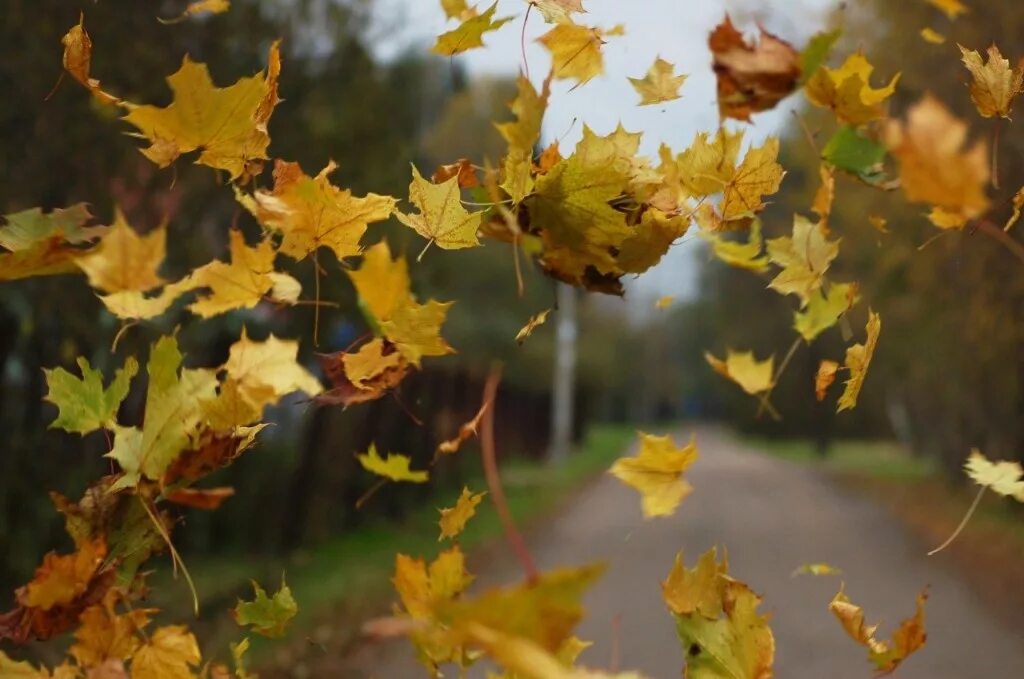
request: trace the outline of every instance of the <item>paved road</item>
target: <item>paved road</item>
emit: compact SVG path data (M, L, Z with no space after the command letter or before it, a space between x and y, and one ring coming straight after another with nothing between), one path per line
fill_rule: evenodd
M930 584L927 612L928 644L894 674L901 679L1019 679L1024 676L1024 630L1009 630L999 626L965 586L943 565L942 556L925 557L926 547L900 527L885 510L841 490L813 470L748 451L722 431L700 430L697 436L701 457L689 474L695 490L671 519L643 521L636 493L608 476L581 492L561 514L527 536L532 551L542 568L604 560L610 569L587 598L588 616L579 629L579 636L596 642L580 659L589 666L607 666L614 636L613 619L619 617L621 668L641 670L654 679L680 677L683 657L661 598L659 584L669 570L677 550L685 548L687 564L712 544L728 547L731 574L749 584L766 598L763 608L771 612L777 648L774 676L784 679L867 679L873 675L864 651L845 635L826 607L839 585L837 578L791 577L792 569L805 562L824 561L844 568L847 594L865 608L870 622L882 621L884 634L914 609L915 592ZM339 675L393 679L424 676L414 668L406 644L358 648ZM491 559L480 574L483 584L515 581L521 576L511 559Z

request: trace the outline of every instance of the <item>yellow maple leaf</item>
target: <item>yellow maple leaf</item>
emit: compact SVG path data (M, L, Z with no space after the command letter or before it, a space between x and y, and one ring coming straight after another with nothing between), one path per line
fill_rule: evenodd
M409 200L419 210L419 214L411 215L396 211L395 216L404 224L414 230L429 241L428 245L434 243L444 249L458 249L478 246L480 243L477 234L482 222L483 212L468 212L463 206L461 200L461 191L457 177L452 177L440 184L435 184L422 177L417 168L412 166L413 179L409 189Z
M520 329L515 338L516 342L521 344L540 326L546 322L546 320L552 309L546 309L530 317L525 325Z
M1003 57L998 47L993 44L988 48L986 64L977 51L967 49L959 44L963 63L971 74L973 79L969 86L971 97L980 115L986 118L997 116L1009 119L1014 99L1022 92L1022 81L1024 81L1024 66L1011 69L1009 60Z
M735 174L738 157L744 134L742 130L731 131L721 126L710 141L707 132L698 133L689 147L677 156L672 169L687 197L700 198L724 191L726 186ZM669 161L670 156L665 155L663 162ZM669 168L663 164L663 172Z
M200 664L201 657L198 645L194 636L186 627L176 625L159 627L148 638L145 644L136 652L131 665L131 675L133 679L192 679L195 675L193 668Z
M887 85L877 89L870 86L870 77L874 69L861 52L856 52L848 56L842 66L837 69L823 67L819 69L810 77L805 85L805 91L809 100L815 105L832 110L837 119L841 122L856 126L883 117L884 113L882 103L893 94L901 74L896 74Z
M102 90L100 82L90 76L92 49L92 41L84 26L84 14L81 14L79 23L69 29L62 39L64 49L62 60L65 70L77 81L89 89L98 100L104 103L111 104L118 103L119 99Z
M671 306L675 300L674 296L670 295L660 297L656 302L654 307L660 310L663 310Z
M388 219L394 211L395 198L371 193L362 198L354 196L351 191L333 186L328 177L337 167L332 161L315 177L307 176L297 163L276 160L274 170L274 188L272 192L260 190L251 195L238 194L240 202L266 227L283 234L279 252L297 260L303 259L322 247L329 247L339 259L359 254L361 250L360 242L369 224Z
M680 98L679 90L687 78L686 74L675 75L673 64L663 59L658 57L643 78L629 78L630 82L641 98L640 105L652 105L674 100Z
M642 497L642 509L645 518L671 515L682 500L691 492L693 487L681 476L698 459L698 451L694 440L682 447L677 447L669 436L657 436L638 431L640 439L640 449L636 456L619 458L610 469L610 473L640 492Z
M472 11L465 0L440 0L441 7L448 19L462 19Z
M236 382L241 395L257 409L276 403L283 396L298 391L313 397L322 391L321 383L304 367L297 360L299 342L292 340L282 340L271 334L264 342L250 340L244 327L241 336L230 348L228 359L221 367L228 377Z
M563 21L542 36L538 40L551 54L554 77L558 79L571 79L576 81L578 86L584 84L596 76L604 73L604 61L602 51L606 36L621 35L624 31L620 25L606 31L600 29Z
M454 539L464 530L466 523L476 514L476 508L482 500L486 492L476 493L471 493L468 488L464 487L454 507L440 510L440 517L439 521L440 533L438 541L442 541L446 538Z
M837 283L830 286L827 294L822 293L820 289L812 293L805 308L794 313L794 328L807 342L811 342L822 332L833 326L843 314L851 308L859 301L858 286L854 283Z
M691 569L685 568L682 550L677 554L672 568L661 586L663 599L672 613L679 615L687 615L697 613L709 619L716 619L722 614L723 606L722 597L728 571L727 559L724 554L721 563L717 562L717 549L713 547L699 557L697 564Z
M191 312L206 318L231 310L254 307L269 293L274 300L283 303L295 303L301 290L301 284L291 276L274 271L274 260L277 254L270 239L265 239L254 247L247 246L242 232L234 228L229 233L231 263L216 260L194 270L187 279L192 287L209 289L188 307Z
M965 469L969 477L976 483L995 492L1000 495L1011 497L1024 503L1024 469L1019 462L1004 461L992 462L976 448L972 451L965 464Z
M150 141L150 147L141 150L143 154L160 167L167 167L182 154L201 150L197 163L227 171L234 180L250 172L249 163L265 160L269 140L267 123L277 102L277 82L280 70L279 44L275 42L270 49L267 72L244 78L225 88L215 88L205 64L194 62L186 55L180 69L166 79L174 95L174 101L166 107L120 102L129 111L123 119L138 129L140 135Z
M117 589L110 589L103 602L85 609L79 619L79 626L74 635L75 643L70 647L69 652L80 666L88 668L96 667L111 659L125 661L131 658L141 645L140 631L148 624L152 609L131 609L120 615L115 609L118 598Z
M828 389L834 382L840 366L837 362L825 359L821 361L815 375L815 393L816 397L819 402L824 400Z
M346 272L356 289L363 310L371 315L376 323L389 320L398 308L406 305L411 298L411 283L405 258L401 256L393 260L387 241L383 240L364 251L362 263L358 269L347 269Z
M752 148L748 150L742 162L726 183L721 208L722 218L726 221L748 216L761 210L764 206L763 197L775 193L779 189L784 173L782 166L777 163L779 140L775 137L768 137L760 147Z
M107 552L105 541L101 538L93 541L84 541L73 554L61 555L51 552L45 556L42 563L36 570L33 578L19 594L19 602L26 606L47 611L56 607L70 603L86 592L96 573L102 565Z
M761 223L759 219L755 219L750 228L746 241L728 240L715 233L709 225L709 221L714 222L714 209L709 205L701 205L696 214L698 223L701 228L700 237L711 244L714 256L728 265L758 272L766 270L768 266L768 257L762 255L764 243L761 234Z
M866 327L867 338L864 344L855 344L847 349L845 359L845 367L849 372L849 376L845 383L845 389L838 402L837 412L854 408L855 406L875 350L880 332L881 324L880 316L876 313L869 310L869 316Z
M794 294L800 298L802 306L807 306L813 293L821 287L826 273L839 251L839 241L829 241L825 229L821 223L814 223L797 213L794 217L792 236L781 237L767 240L768 257L774 263L783 269L768 285L783 295Z
M378 452L375 445L371 443L366 453L357 455L360 464L368 471L394 481L405 481L417 483L425 483L428 479L428 471L415 471L410 469L411 460L408 456L389 452L386 458L382 457Z
M926 0L932 5L941 11L951 20L955 20L959 15L967 13L970 9L960 0Z
M404 362L402 355L397 352L384 353L385 345L381 338L375 338L365 344L357 351L353 353L344 353L341 358L345 371L346 376L353 385L360 389L369 388L369 383L375 380L387 371L399 368Z
M980 140L964 152L968 129L966 124L952 115L939 101L929 94L909 109L906 124L890 120L883 129L883 138L887 147L899 163L901 186L908 200L931 204L946 213L958 216L960 224L985 212L990 204L985 192L990 170L986 143Z
M485 33L497 30L513 19L514 17L504 17L497 19L493 18L498 5L497 0L483 13L465 16L458 27L439 36L432 49L434 53L446 56L452 56L484 45L482 38Z
M380 324L383 333L403 356L419 368L422 356L442 356L456 352L440 335L441 327L445 321L447 313L453 302L439 302L430 299L425 305L411 301L398 307L391 316Z
M144 292L159 286L165 282L157 272L164 260L166 244L166 227L162 225L145 235L139 235L128 223L118 208L113 223L97 245L76 260L77 265L85 272L92 287L107 293L130 291Z
M526 0L527 3L537 8L548 23L558 23L571 22L573 13L582 13L586 11L582 4L582 0Z
M902 621L890 641L878 640L875 636L878 625L866 625L863 609L851 603L842 586L831 602L829 607L849 636L869 650L869 658L877 671L883 674L890 674L910 655L924 646L926 639L924 624L924 607L928 592L924 591L918 595L915 615Z
M739 385L747 394L754 395L764 392L771 388L773 384L774 356L770 356L763 360L757 360L752 352L736 352L729 349L724 361L717 358L709 353L705 353L705 358L709 364L716 372Z
M535 89L530 81L521 74L517 79L517 96L509 105L512 112L516 117L516 121L496 123L495 127L508 144L508 150L503 163L503 178L501 187L516 203L520 202L532 191L534 183L532 172L534 147L540 138L542 122L550 94L551 74L546 78L540 92Z

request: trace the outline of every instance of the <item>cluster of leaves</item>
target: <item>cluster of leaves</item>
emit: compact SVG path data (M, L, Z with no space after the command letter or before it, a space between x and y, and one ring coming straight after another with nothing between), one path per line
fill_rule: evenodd
M655 160L637 155L642 135L620 127L603 137L587 127L569 156L555 142L537 153L553 80L583 85L602 73L605 39L625 32L581 24L582 0L526 0L524 23L535 8L550 27L538 40L551 54L552 68L538 86L524 73L510 107L514 120L496 124L508 150L495 166L461 158L426 177L413 165L406 211L392 195L357 195L330 182L334 162L312 177L295 163L274 158L271 187L259 186L270 146L267 124L277 105L281 63L277 44L270 47L267 70L220 89L204 65L188 59L167 79L175 99L165 107L130 102L106 91L91 73L92 43L82 20L63 37L65 70L104 107L120 110L149 161L164 169L186 154L227 177L235 198L261 227L260 239L250 244L239 229L225 230L231 260L209 262L172 281L161 276L167 245L166 225L141 234L118 212L111 225L96 225L85 205L7 215L0 229L0 280L82 273L106 310L130 328L160 316L188 295L187 311L201 319L262 304L299 304L302 287L281 263L312 259L319 278L324 247L343 264L370 332L359 344L319 356L329 389L298 360L299 341L273 337L253 341L244 329L221 366L186 368L175 334L156 338L148 352L141 424L132 424L119 413L142 363L128 356L109 382L83 358L77 375L62 368L47 370L48 396L59 412L52 426L82 436L105 433L112 468L76 501L54 494L75 551L46 555L31 581L16 592L17 607L0 617L0 636L20 643L74 633L67 661L51 671L0 656L0 674L35 677L245 677L246 637L231 647L235 668L202 659L194 635L180 624L148 629L155 610L138 606L148 595L142 564L164 549L189 578L173 545L174 505L213 510L235 490L201 483L254 446L263 427L264 410L296 392L321 405L349 406L381 398L428 358L454 353L440 333L451 303L416 299L406 258L394 258L386 241L364 245L370 225L394 218L431 244L446 250L478 247L483 237L511 244L513 258L531 257L549 277L589 290L622 295L622 277L651 269L693 225L721 262L768 278L767 288L794 301L794 344L781 362L728 348L723 359L707 354L710 367L758 400L760 410L779 416L769 398L795 351L840 323L861 300L857 283L828 278L842 244L828 224L839 174L882 190L900 187L909 201L929 205L928 219L940 229L985 228L996 178L982 142L966 148L967 126L932 97L912 106L905 121L888 119L886 107L900 77L872 86L873 67L860 51L828 67L839 31L816 35L801 51L766 31L751 42L726 18L708 36L722 125L678 152L662 145ZM439 539L453 542L431 562L399 553L393 580L401 603L392 617L372 623L374 633L409 636L432 676L450 662L464 669L486 654L511 678L639 677L584 669L575 662L587 645L572 634L583 614L582 595L602 575L600 564L538 573L527 560L527 582L467 596L472 579L457 540L486 494L465 489L455 506L441 511ZM662 587L693 677L770 678L775 642L759 597L711 550L688 570L680 554ZM791 234L763 241L760 215L783 181L778 138L744 146L744 128L725 126L726 119L746 122L801 90L810 104L833 112L837 127L821 150L820 187L806 215L794 214ZM670 438L641 434L638 454L617 461L609 472L641 493L644 517L671 516L692 488L682 475L698 460L696 441L680 448ZM924 644L924 595L890 641L881 641L841 590L828 607L881 673L890 672ZM982 117L1008 118L1024 77L992 46L986 63L978 53L961 47L963 63L971 75L970 96ZM846 379L836 410L855 408L879 339L882 319L868 309L865 341L847 347L844 362L823 360L813 387L821 400L842 370ZM484 45L483 37L513 20L460 0L441 0L441 9L457 26L439 37L432 51L449 57ZM255 600L237 605L234 619L258 634L280 636L298 608L285 583L272 597L254 582ZM676 101L687 77L659 57L644 76L631 79L643 106ZM977 452L968 460L967 473L984 488L1024 501L1020 465L990 462ZM371 448L358 461L382 481L425 483L430 470L413 470L410 457ZM476 416L436 448L438 456L454 454L488 422L493 392ZM226 0L202 0L171 21L229 10ZM522 342L547 318L550 309L528 319L516 339ZM1014 196L1010 229L1024 207L1024 188ZM838 572L824 563L797 569L817 576ZM954 19L956 0L932 0ZM501 510L501 488L491 479L491 497ZM869 224L884 232L886 218L872 215ZM943 38L929 28L921 35L934 43Z

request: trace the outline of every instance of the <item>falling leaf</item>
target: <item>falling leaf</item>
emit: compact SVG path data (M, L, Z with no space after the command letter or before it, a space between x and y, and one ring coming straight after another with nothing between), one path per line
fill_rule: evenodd
M830 286L827 295L819 289L811 293L807 307L794 313L794 328L807 342L811 342L821 333L835 325L839 318L859 301L858 286L854 283L837 283Z
M842 32L839 28L831 31L817 33L810 39L800 55L800 83L803 84L818 71L821 66L827 61Z
M478 429L485 414L491 406L491 401L485 401L471 420L461 425L455 438L442 442L437 448L437 454L453 454L458 451L463 443L478 434Z
M840 575L844 572L840 569L825 563L808 563L802 565L795 569L791 575L793 577L806 574L816 576Z
M209 511L219 508L225 500L235 495L235 488L223 486L214 488L180 488L167 492L165 496L168 501L183 506Z
M81 667L95 668L110 660L125 661L131 658L142 645L140 632L147 626L153 610L136 608L120 614L114 609L119 597L117 588L111 588L102 602L84 610L79 619L79 626L74 633L75 643L70 647L69 652Z
M479 246L477 233L482 221L483 212L469 212L462 205L458 177L452 177L440 184L434 184L422 177L414 164L412 168L413 180L409 188L410 202L419 210L419 214L411 215L396 211L395 215L401 222L440 247L446 249L458 249Z
M186 20L192 17L204 14L220 14L229 11L230 7L230 0L197 0L189 3L181 14L171 19L158 19L165 24L175 24Z
M408 456L389 452L386 459L380 456L375 446L372 442L366 453L357 455L360 464L368 471L394 481L405 481L417 483L422 483L428 481L428 471L414 471L410 469L411 460Z
M347 377L356 388L363 389L368 389L372 383L376 382L384 373L401 367L403 360L402 355L394 351L385 354L385 342L380 338L375 338L362 346L356 353L342 353L341 359Z
M198 666L201 661L200 651L194 635L183 626L164 626L155 630L136 653L132 661L131 672L132 679L189 679L195 676L192 668Z
M532 191L534 184L532 173L534 147L540 138L542 122L550 94L551 75L546 78L540 92L535 89L530 81L520 74L517 79L517 95L509 107L518 120L511 122L495 123L495 127L508 144L508 150L503 163L503 177L501 188L512 198L514 203L519 203Z
M886 154L886 148L877 142L862 135L854 128L849 126L842 126L831 136L822 151L822 158L837 168L853 174L869 184L877 183L883 177L883 164Z
M373 323L377 324L390 319L397 309L407 304L411 296L411 283L405 258L401 256L393 260L387 241L383 240L364 251L361 266L357 269L350 269L346 271L358 294L361 308L372 317Z
M663 587L666 601L676 618L677 633L686 657L685 676L694 679L728 678L733 679L765 679L772 676L775 646L773 634L768 624L768 617L756 611L763 600L745 584L729 576L725 557L716 564L716 553L714 549L702 555L693 569L685 569L681 554Z
M1002 496L1012 497L1020 502L1024 502L1024 468L1017 462L1006 461L992 462L985 457L976 447L971 453L965 465L965 469L969 477L977 484L985 487Z
M674 75L674 65L658 56L644 78L629 78L630 82L641 97L640 105L652 105L670 101L680 98L679 90L687 78L685 74Z
M530 317L526 324L520 329L515 338L516 342L521 345L537 328L545 323L548 316L553 309L546 309Z
M83 544L75 553L60 556L52 551L45 556L43 562L36 570L33 578L26 586L18 598L23 605L46 611L58 606L69 604L86 592L102 564L107 551L103 539Z
M733 25L727 14L724 21L710 34L708 44L713 57L713 66L717 80L717 94L720 117L749 121L750 114L771 109L796 88L800 74L800 56L790 44L763 30L757 43L751 44L745 41L742 34Z
M855 344L846 350L845 367L849 372L844 391L839 400L837 412L854 408L860 392L876 347L881 327L881 321L879 315L869 310L869 316L866 328L867 336L865 344Z
M675 297L667 294L666 296L663 296L656 301L655 306L657 309L662 310L667 308L673 304Z
M928 0L929 3L941 11L951 20L956 20L959 15L969 11L967 6L960 0Z
M784 173L782 166L777 163L779 144L778 138L770 137L759 147L749 149L740 165L725 185L721 209L722 219L731 220L750 215L764 208L763 196L774 194L779 189Z
M127 291L145 292L166 283L158 273L166 253L166 227L163 225L145 235L139 235L128 223L118 208L113 223L96 246L76 260L77 265L85 272L91 286L103 292L112 293Z
M251 627L252 631L263 636L275 638L283 636L288 623L298 612L298 606L293 597L290 589L282 576L281 586L273 596L269 596L257 582L252 581L255 596L253 601L245 601L239 600L232 612L234 619L239 625Z
M743 130L732 132L721 126L710 141L707 132L698 132L691 145L676 157L674 163L675 167L667 167L663 164L662 172L670 171L676 175L686 196L699 199L723 191L735 174L739 152L743 139Z
M724 361L720 360L709 353L705 353L705 358L709 364L716 372L739 385L745 392L751 395L755 395L769 390L773 384L774 356L770 356L763 360L757 360L752 352L736 352L730 349Z
M613 465L609 472L641 493L644 518L670 516L682 500L691 492L693 487L681 476L698 459L698 451L694 440L683 447L677 447L669 436L655 436L638 431L640 438L640 449L636 456L619 458Z
M731 266L760 272L768 269L768 256L762 256L763 242L761 235L761 224L759 220L754 220L749 232L747 242L728 240L703 227L700 232L700 236L711 244L713 253L718 259ZM701 211L698 209L698 223L701 223Z
M884 113L882 103L893 94L900 75L896 74L887 85L877 89L870 86L870 77L874 68L859 51L848 56L842 66L837 69L822 68L805 84L805 91L809 100L819 107L831 109L839 122L855 126L883 117Z
M818 220L827 230L828 224L828 219L830 215L835 196L835 182L834 171L831 165L823 162L819 167L819 175L821 180L821 184L815 194L812 205L812 211L818 215Z
M620 25L606 31L569 22L559 23L537 40L551 53L553 73L556 79L574 79L579 87L593 78L604 73L604 60L602 50L606 36L621 35L624 31Z
M321 365L325 374L332 384L332 388L316 396L314 401L324 404L349 405L376 400L400 384L410 370L410 364L391 344L380 338L375 338L355 352L337 352L320 356Z
M998 48L993 44L988 48L987 63L983 63L982 58L977 51L967 49L958 45L962 55L962 62L974 78L969 87L972 100L981 116L987 118L997 116L1009 119L1014 99L1021 93L1024 82L1024 66L1018 65L1016 69L1011 69L1009 60L1005 59Z
M869 215L868 220L872 227L884 234L889 233L887 226L888 221L885 217L877 215Z
M104 388L102 372L91 368L87 359L80 356L77 360L82 376L81 380L62 368L44 370L49 390L45 398L59 408L58 417L50 424L50 428L60 428L66 431L83 435L101 428L112 429L118 409L128 392L132 378L137 374L139 365L134 358L127 358L123 368L117 369L109 387Z
M293 392L302 392L309 396L316 396L322 389L320 382L304 367L297 360L299 345L297 341L279 339L272 334L263 342L250 340L243 326L242 336L230 347L228 359L222 367L229 378L235 381L241 394L258 410L275 403L282 397Z
M946 43L946 37L929 27L921 28L920 35L923 40L931 44L940 45Z
M471 161L466 158L461 158L454 163L439 166L432 176L431 181L436 184L444 182L453 177L458 178L458 184L460 188L474 188L480 185L475 168Z
M908 200L930 204L949 214L958 215L962 221L979 216L987 210L989 203L985 190L990 171L986 143L980 140L964 152L968 128L964 122L956 118L934 97L927 95L909 110L906 124L889 120L884 129L884 140L891 153L899 161L901 185Z
M507 23L512 21L514 17L493 18L498 4L496 0L489 8L482 13L466 17L458 27L439 36L432 50L436 54L447 56L453 56L474 48L483 47L483 34L499 29Z
M167 167L182 154L201 150L197 163L227 171L232 179L238 179L249 171L249 163L266 159L269 142L267 123L278 101L277 84L280 68L279 44L275 41L270 49L267 72L244 78L225 88L215 88L205 64L195 63L186 55L180 69L167 79L175 100L167 107L121 103L128 111L123 119L138 129L140 136L146 138L151 144L141 152L160 167Z
M583 13L586 11L582 4L582 0L525 0L531 5L537 8L548 23L560 23L571 22L573 13Z
M870 660L880 676L890 674L909 656L924 646L927 637L924 627L924 606L927 599L927 592L923 591L918 595L916 612L913 617L903 620L890 641L882 641L874 638L878 625L867 625L864 621L864 613L862 608L851 603L842 587L830 603L829 608L837 618L849 636L868 649Z
M297 260L303 259L322 247L329 247L339 259L360 254L361 250L360 242L369 224L388 219L394 211L395 198L371 193L362 198L354 196L351 191L333 186L328 177L337 167L332 161L315 178L305 175L298 164L277 160L274 167L274 188L272 192L256 191L251 197L241 194L239 200L264 226L283 235L279 252Z
M800 298L802 306L806 306L811 299L812 294L820 288L824 280L824 276L839 251L839 241L830 241L823 226L819 223L813 223L801 215L794 215L792 236L769 239L767 243L768 256L774 264L782 267L782 271L770 282L769 287L784 295L795 294Z
M439 0L447 19L461 19L469 14L473 12L465 0Z
M840 366L837 362L829 360L821 360L815 376L815 394L818 401L823 401L827 393L828 388L833 384Z
M457 545L441 552L429 566L421 559L415 559L400 553L396 555L395 575L392 581L406 611L415 619L431 619L435 606L452 600L466 589L472 580L472 576L466 571L464 555Z
M1009 231L1019 220L1024 209L1024 187L1020 187L1014 195L1012 199L1012 212L1004 226L1004 231Z
M466 524L476 513L476 508L487 493L483 492L474 494L464 487L454 507L440 510L440 534L438 541L448 538L453 540L462 532Z
M419 304L411 301L397 308L389 318L381 323L381 329L386 338L393 343L400 354L416 367L420 366L422 357L448 355L456 351L449 346L440 333L449 309L453 303L430 300L425 304Z
M92 50L92 42L84 26L84 14L81 14L79 23L69 29L62 39L64 50L62 59L65 70L77 81L89 89L98 100L107 104L114 104L119 102L118 98L103 91L99 80L90 77Z

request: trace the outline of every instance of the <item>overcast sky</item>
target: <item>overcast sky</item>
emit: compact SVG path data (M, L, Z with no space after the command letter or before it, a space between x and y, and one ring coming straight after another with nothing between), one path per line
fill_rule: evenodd
M799 48L824 25L835 0L583 0L588 12L577 21L604 28L623 23L627 35L609 39L604 49L606 73L583 86L571 90L571 83L556 83L545 120L544 140L560 139L563 150L570 150L580 136L583 122L602 135L611 132L621 120L628 131L643 132L642 153L655 156L662 142L679 151L688 146L698 131L716 130L718 123L714 78L706 38L728 10L741 31L755 32L757 22ZM436 36L458 24L446 22L439 0L381 0L378 6L385 23L400 27L399 31L389 30L386 40L378 41L382 56L389 56L421 43L427 49ZM485 36L485 46L456 57L472 73L514 74L522 69L520 35L526 4L525 0L499 0L497 16L517 15L518 19ZM628 287L634 302L646 305L651 298L664 295L691 296L694 286L694 256L705 256L689 235L657 266ZM638 107L638 96L626 77L642 77L658 55L676 64L676 70L689 76L682 89L682 98L662 105ZM527 57L533 81L540 82L551 65L546 50L533 40L550 28L534 10L526 27ZM748 139L757 141L780 128L794 106L795 99L786 101L774 111L754 116L754 126L748 126ZM479 0L481 10L489 6L490 0Z

